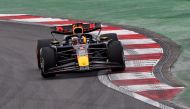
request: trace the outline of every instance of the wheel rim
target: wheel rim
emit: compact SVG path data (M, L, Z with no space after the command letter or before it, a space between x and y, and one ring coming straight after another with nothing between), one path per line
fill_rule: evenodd
M44 72L44 60L41 56L40 58L40 64L42 72Z
M122 69L124 70L126 66L125 61L125 56L123 51L122 55L123 59L123 68Z
M124 52L122 52L123 62L125 65L125 57Z

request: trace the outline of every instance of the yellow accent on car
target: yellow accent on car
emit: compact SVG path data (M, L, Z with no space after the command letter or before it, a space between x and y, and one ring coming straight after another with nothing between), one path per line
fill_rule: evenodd
M87 40L85 36L83 36L83 43L86 44Z
M89 66L89 60L88 55L84 55L82 56L78 56L78 62L79 66Z

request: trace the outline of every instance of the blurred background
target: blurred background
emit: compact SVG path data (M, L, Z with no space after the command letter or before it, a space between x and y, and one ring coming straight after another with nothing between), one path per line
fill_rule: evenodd
M175 98L174 102L185 105L190 107L190 87L189 89L190 83L190 0L29 0L0 0L0 14L29 14L45 16L56 17L60 17L76 19L89 20L94 20L102 22L109 23L135 26L148 29L168 37L174 41L181 46L182 53L177 62L172 66L172 70L173 74L177 76L177 78L187 85L187 88L185 88L184 92L179 95Z

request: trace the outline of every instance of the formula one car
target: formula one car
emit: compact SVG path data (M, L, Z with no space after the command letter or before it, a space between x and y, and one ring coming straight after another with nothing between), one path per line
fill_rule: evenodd
M41 71L41 74L43 78L54 77L57 73L61 73L75 71L86 71L93 70L110 69L116 71L124 70L125 68L125 64L124 57L123 48L115 33L104 34L100 35L101 29L102 29L101 24L102 23L76 23L76 24L60 26L51 27L51 33L53 37L52 39L46 39L38 40L37 43L37 56L38 66ZM60 34L64 37L63 38L60 42L56 37L55 39L55 34ZM99 33L97 34L93 33L95 32Z

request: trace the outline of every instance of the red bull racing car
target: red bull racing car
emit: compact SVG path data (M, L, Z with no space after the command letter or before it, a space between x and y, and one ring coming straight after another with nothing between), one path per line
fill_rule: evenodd
M51 27L51 33L53 37L52 39L46 39L38 40L37 43L37 58L38 66L41 71L41 74L43 78L53 77L58 73L70 72L77 71L86 71L93 70L110 69L116 71L125 69L125 64L124 57L123 48L115 33L104 34L100 34L101 32L102 26L101 28L101 23L90 23L86 24L82 23L76 23L76 24L60 26ZM58 40L54 35L56 34L60 34L64 37L63 38L62 40ZM97 31L97 34L96 34L92 31Z

